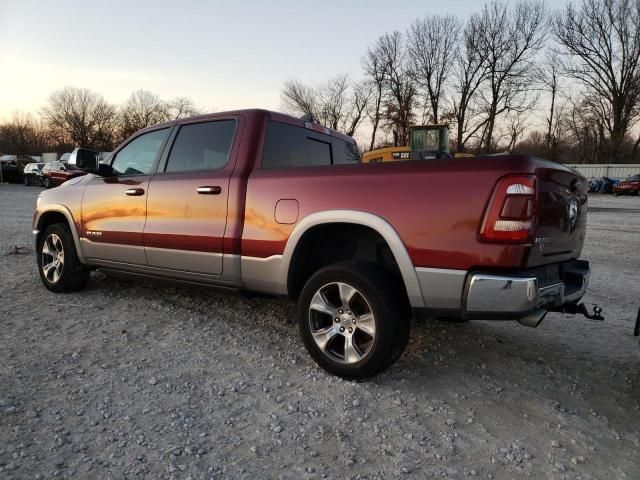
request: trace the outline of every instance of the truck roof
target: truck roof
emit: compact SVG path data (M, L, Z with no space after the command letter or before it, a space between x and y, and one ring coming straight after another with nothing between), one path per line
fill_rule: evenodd
M337 137L349 142L355 142L353 138L336 130L325 127L315 122L310 122L304 119L295 117L284 113L257 108L255 109L243 109L208 113L165 122L149 126L143 130L154 129L163 126L171 126L179 123L212 120L233 115L243 115L248 117L265 116L269 119L276 121L310 129L332 136Z

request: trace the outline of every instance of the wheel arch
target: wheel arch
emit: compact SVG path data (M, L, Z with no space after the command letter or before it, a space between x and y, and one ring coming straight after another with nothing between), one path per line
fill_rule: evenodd
M34 238L36 252L38 247L38 243L42 234L47 227L55 223L66 223L71 232L78 257L82 263L86 263L82 250L81 244L72 213L68 208L63 205L58 204L46 205L46 210L39 212L37 217L34 222Z
M303 218L295 227L288 240L282 257L281 270L281 285L285 286L287 294L295 297L295 288L293 284L293 277L295 273L295 263L299 257L300 251L304 250L305 238L317 228L328 225L343 224L365 227L371 230L381 237L389 248L397 266L405 288L410 305L414 308L424 308L424 301L415 269L405 246L398 233L389 222L378 216L367 212L351 210L330 210L311 214Z

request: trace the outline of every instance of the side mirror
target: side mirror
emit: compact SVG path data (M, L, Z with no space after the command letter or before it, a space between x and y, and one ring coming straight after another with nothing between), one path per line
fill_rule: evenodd
M87 149L80 148L76 148L71 154L68 163L77 167L77 168L90 173L98 173L98 153L94 151Z
M97 172L95 172L98 176L105 177L109 177L113 176L113 170L110 164L100 163L99 162Z

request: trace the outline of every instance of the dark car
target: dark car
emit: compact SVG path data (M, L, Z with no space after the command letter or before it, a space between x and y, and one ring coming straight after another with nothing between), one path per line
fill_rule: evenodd
M19 166L15 160L5 160L0 162L1 175L0 178L1 182L12 183L21 183L21 178Z
M640 174L635 175L631 176L626 180L622 181L613 187L613 191L615 195L640 195Z
M41 185L41 172L46 163L30 163L25 166L23 173L23 179L25 185Z
M60 185L69 179L84 175L86 174L86 172L77 168L73 165L66 162L55 161L53 162L46 163L42 170L42 176L41 178L42 186L49 188Z

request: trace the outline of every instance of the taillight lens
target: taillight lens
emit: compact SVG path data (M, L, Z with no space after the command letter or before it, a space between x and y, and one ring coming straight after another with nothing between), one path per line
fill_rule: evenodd
M526 243L531 241L533 233L535 222L536 177L525 175L505 176L499 180L495 188L484 217L479 235L481 240L489 242L504 243Z

